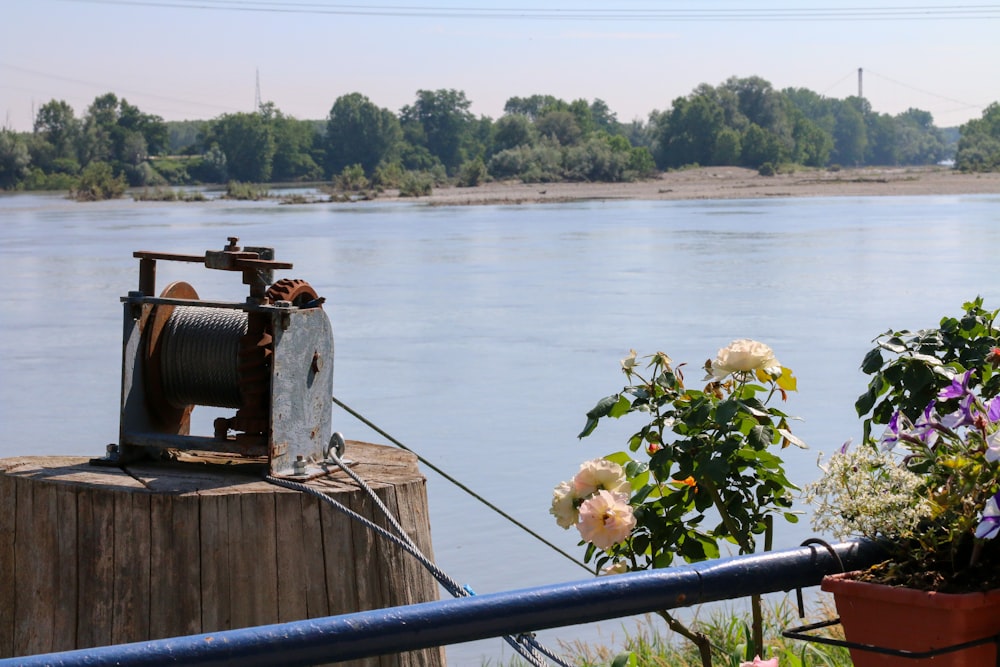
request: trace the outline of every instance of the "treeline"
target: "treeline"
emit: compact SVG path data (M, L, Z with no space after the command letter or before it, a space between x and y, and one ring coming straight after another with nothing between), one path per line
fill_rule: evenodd
M326 120L296 120L267 102L255 112L225 114L211 120L167 123L110 93L97 97L80 119L66 102L53 100L40 107L30 134L0 130L0 189L71 190L85 197L113 196L128 187L238 182L260 183L333 181L344 188L395 187L414 195L446 182L469 186L491 179L517 179L528 182L568 181L619 181L647 178L661 170L693 165L739 165L769 173L796 165L813 167L879 165L928 165L953 157L959 170L1000 170L1000 105L994 104L956 133L935 127L931 113L914 108L894 116L874 112L864 98L832 99L806 89L776 90L762 77L732 78L717 86L703 84L662 111L653 111L647 120L621 121L602 99L564 101L548 94L509 98L499 119L473 115L464 92L455 90L418 90L415 101L396 112L379 107L359 92L337 97Z

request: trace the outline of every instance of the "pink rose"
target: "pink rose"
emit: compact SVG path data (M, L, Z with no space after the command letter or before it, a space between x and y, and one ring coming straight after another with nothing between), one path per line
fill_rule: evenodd
M766 660L762 660L759 656L756 656L752 662L744 662L740 663L740 667L779 667L779 663L777 657Z
M600 490L581 504L579 511L579 522L577 526L582 538L600 548L606 549L625 540L636 525L633 509L628 503L627 495L604 490Z

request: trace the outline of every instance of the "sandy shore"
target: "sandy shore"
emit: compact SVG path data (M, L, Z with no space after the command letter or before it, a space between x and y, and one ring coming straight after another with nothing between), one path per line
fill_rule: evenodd
M435 188L431 195L410 200L437 205L469 205L559 202L593 200L669 200L847 196L900 196L966 194L1000 194L1000 173L964 174L941 167L846 169L836 171L808 170L769 177L760 176L755 170L735 167L707 167L666 173L654 180L632 183L566 183L524 184L516 181L491 183L471 188ZM389 191L382 198L394 196Z

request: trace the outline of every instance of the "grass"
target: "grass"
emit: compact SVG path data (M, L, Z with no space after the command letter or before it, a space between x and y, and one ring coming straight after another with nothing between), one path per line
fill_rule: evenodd
M562 644L560 653L568 663L582 667L610 667L614 664L629 665L628 661L615 662L623 653L635 655L634 665L641 667L702 667L696 647L685 639L672 633L658 617L651 615L635 622L634 628L626 628L622 649L579 641ZM785 629L833 616L835 612L822 606L815 618L800 619L792 604L786 599L765 607L765 647L761 658L778 657L781 667L852 667L848 649L815 643L783 638L780 633ZM714 612L705 620L692 622L691 628L709 636L713 646L713 667L737 667L748 658L749 619L746 614L729 609L721 609ZM515 657L508 663L508 667L524 667L527 663ZM843 639L838 625L827 636Z

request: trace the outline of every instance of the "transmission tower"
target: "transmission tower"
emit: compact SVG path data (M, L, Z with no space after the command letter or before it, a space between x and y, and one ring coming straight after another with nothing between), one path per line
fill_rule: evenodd
M254 112L260 112L261 106L262 105L260 89L260 85L259 68L256 71L255 101Z

